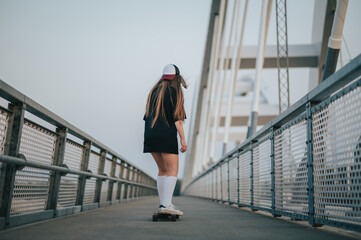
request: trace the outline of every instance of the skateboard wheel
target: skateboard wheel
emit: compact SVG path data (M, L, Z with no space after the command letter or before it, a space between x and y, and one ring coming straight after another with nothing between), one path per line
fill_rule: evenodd
M158 215L154 214L152 220L154 221L158 221Z
M176 215L171 215L171 221L176 221L177 217Z

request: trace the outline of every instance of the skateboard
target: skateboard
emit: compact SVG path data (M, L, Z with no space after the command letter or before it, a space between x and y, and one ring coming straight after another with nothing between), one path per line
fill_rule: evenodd
M162 220L166 220L177 221L175 220L179 219L179 215L166 213L159 213L157 212L153 214L153 216L152 220L155 221Z

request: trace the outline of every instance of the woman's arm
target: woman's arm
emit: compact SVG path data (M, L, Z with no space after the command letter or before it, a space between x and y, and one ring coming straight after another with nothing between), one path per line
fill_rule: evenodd
M187 147L184 134L183 127L183 121L181 120L179 120L175 122L175 125L176 127L181 140L181 148L180 150L183 154L187 149Z

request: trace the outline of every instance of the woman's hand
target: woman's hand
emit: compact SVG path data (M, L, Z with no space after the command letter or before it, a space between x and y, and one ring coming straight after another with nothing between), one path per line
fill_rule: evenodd
M185 139L183 128L183 121L181 120L179 120L175 122L175 125L179 134L181 142L181 147L180 151L183 153L186 152L187 148L187 145Z
M181 147L180 151L183 153L186 152L187 148L187 145L184 139L181 139Z

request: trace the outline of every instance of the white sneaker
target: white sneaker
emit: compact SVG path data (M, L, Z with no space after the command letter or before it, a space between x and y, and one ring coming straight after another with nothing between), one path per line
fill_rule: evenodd
M162 208L159 209L159 213L175 214L176 215L182 216L183 214L183 212L176 208L175 205L171 204L168 207Z
M165 209L166 207L162 205L159 205L158 213L159 213Z
M173 208L177 211L180 213L178 215L182 216L183 214L183 212L177 208L174 204L170 203L172 204L170 204L172 207Z

